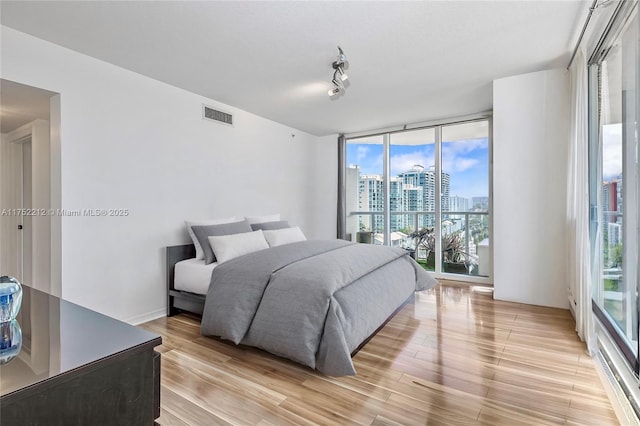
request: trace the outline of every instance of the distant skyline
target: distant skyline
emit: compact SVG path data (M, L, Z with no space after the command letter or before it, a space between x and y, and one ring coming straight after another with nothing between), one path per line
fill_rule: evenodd
M442 142L442 158L443 172L450 174L450 196L455 195L466 198L488 196L489 180L489 151L487 138L480 138L451 142ZM416 164L422 165L425 169L435 164L434 157L435 144L431 143L422 145L390 145L390 175L394 177L409 170ZM379 144L347 144L347 166L356 165L360 166L360 173L370 175L382 175L382 163L383 146Z

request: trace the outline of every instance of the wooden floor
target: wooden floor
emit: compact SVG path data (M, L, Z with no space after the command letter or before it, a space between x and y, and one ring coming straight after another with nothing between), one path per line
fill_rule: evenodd
M415 304L408 304L353 358L358 376L337 378L327 377L306 368L255 349L238 347L199 335L199 318L183 315L158 319L142 326L163 336L162 355L161 425L203 425L226 424L241 425L322 424L411 425L514 425L521 424L614 425L618 423L592 362L574 331L574 322L568 311L492 300L491 293L474 288L442 285L433 290L416 294Z

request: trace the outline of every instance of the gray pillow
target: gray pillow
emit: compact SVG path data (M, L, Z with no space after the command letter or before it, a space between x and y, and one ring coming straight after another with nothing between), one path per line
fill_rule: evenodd
M251 232L252 230L248 222L246 220L238 222L214 225L192 226L192 229L195 235L202 247L204 255L205 264L210 264L216 261L215 256L208 239L209 236L220 236Z
M250 225L253 231L262 230L275 230L287 228L291 228L287 220L282 220L280 221L276 221L260 223L255 223Z

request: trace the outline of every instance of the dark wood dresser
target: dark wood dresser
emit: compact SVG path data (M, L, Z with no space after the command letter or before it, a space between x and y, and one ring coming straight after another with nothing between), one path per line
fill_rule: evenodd
M162 343L162 337L37 290L23 286L23 301L17 320L22 333L22 347L18 355L0 368L0 426L52 425L153 425L160 412L160 354L153 349Z

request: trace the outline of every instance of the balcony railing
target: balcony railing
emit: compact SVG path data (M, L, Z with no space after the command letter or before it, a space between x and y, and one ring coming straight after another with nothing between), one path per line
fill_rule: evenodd
M447 211L442 213L440 227L443 235L459 234L463 238L466 256L473 265L467 268L466 272L453 272L474 275L488 276L490 268L489 239L489 213L485 211ZM390 211L391 221L391 245L416 250L414 240L407 236L418 229L435 227L437 218L434 211ZM385 244L384 237L384 225L383 212L377 211L355 211L350 213L347 228L356 235L351 240L359 242L378 244ZM443 269L448 265L444 265L447 255L442 255ZM399 216L405 216L404 220L393 219ZM420 250L415 256L420 259ZM352 222L354 218L358 218L357 223Z

